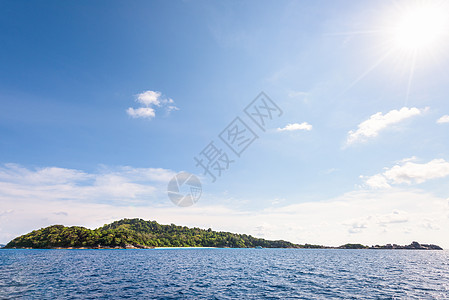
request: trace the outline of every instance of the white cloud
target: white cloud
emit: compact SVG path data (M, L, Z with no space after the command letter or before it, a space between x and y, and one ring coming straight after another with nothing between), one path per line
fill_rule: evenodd
M416 183L422 183L428 180L433 179L445 177L449 175L449 162L447 162L443 159L435 159L425 164L420 164L416 163L408 162L401 166L397 165L390 169L384 172L385 177L391 181L396 184L407 183L407 184Z
M304 130L308 131L312 130L312 125L311 125L306 122L304 122L300 124L299 123L295 123L286 125L284 128L279 128L276 130L280 132L285 131L289 131Z
M392 125L399 123L404 120L421 114L427 109L410 108L404 107L399 110L392 110L384 115L380 112L373 115L368 119L359 124L357 130L352 130L348 132L347 145L350 145L357 142L361 142L365 141L370 138L378 136L379 132L387 128Z
M148 118L150 119L155 117L155 111L153 108L147 107L143 107L135 109L131 107L127 109L128 116L129 115L134 118Z
M393 184L406 184L423 183L429 180L449 176L449 162L447 162L443 159L435 159L427 163L416 163L406 159L394 166L386 169L383 173L374 175L366 178L365 181L366 185L372 188L389 188Z
M160 101L161 93L157 91L153 91L149 90L137 95L137 102L138 102L146 106L149 106L154 105L158 106L160 105Z
M169 98L163 98L161 92L148 90L142 93L138 94L136 98L136 102L140 103L143 107L136 108L130 107L127 110L128 115L134 118L146 118L151 119L156 116L156 107L164 108L167 114L175 110L179 110L179 108L174 105L173 99Z
M443 116L437 120L437 122L438 124L449 123L449 115L445 115Z
M387 188L391 187L388 182L388 181L383 174L377 174L372 176L371 176L365 180L365 182L369 187L374 188Z

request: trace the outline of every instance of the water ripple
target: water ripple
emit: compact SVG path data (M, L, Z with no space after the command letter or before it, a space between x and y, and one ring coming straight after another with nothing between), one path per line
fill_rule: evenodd
M110 299L129 298L174 299L262 299L442 299L449 299L449 251L357 250L268 249L267 249L156 249L148 250L0 250L0 299Z

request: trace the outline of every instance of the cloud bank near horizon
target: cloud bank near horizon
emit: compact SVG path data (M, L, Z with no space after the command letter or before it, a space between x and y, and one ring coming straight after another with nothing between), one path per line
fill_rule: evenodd
M103 167L97 172L90 173L78 170L52 167L35 169L30 169L14 164L7 164L0 167L0 199L2 206L0 213L0 242L6 242L18 235L26 233L34 229L54 224L77 225L95 228L118 219L135 217L154 220L164 224L174 223L178 225L192 226L248 234L269 239L283 239L298 243L314 243L335 246L348 242L371 244L399 243L408 244L413 239L425 243L435 243L447 248L449 244L442 237L449 235L449 199L445 199L419 189L409 188L391 188L387 190L356 189L331 199L323 199L319 201L310 201L282 206L276 204L253 211L241 210L225 205L226 201L199 201L194 207L184 208L173 206L166 196L166 184L174 173L170 170L161 169L122 167L113 168ZM437 159L431 163L441 164Z

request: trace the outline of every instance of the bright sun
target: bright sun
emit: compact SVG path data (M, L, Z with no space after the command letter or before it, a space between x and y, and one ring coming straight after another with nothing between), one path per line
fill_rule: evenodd
M444 37L448 32L448 16L446 10L439 5L429 2L423 2L413 7L410 7L404 11L395 22L396 22L392 27L392 36L394 47L400 50L406 51L435 50L434 47L439 47Z
M380 56L362 74L351 83L350 88L369 74L380 65L385 62L389 63L390 68L398 70L404 74L408 74L408 81L406 89L406 103L411 93L412 81L416 70L428 64L434 64L448 57L449 50L449 0L392 0L385 9L385 13L378 19L378 24L370 29L338 33L343 35L354 36L360 35L371 36L377 36L378 46L376 51Z

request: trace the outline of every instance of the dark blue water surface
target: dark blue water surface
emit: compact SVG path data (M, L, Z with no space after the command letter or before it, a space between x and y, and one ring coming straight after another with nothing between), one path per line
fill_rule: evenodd
M317 250L295 249L151 249L147 250L0 250L0 298L51 299L103 299L126 298L157 299L331 299L449 299L449 251L387 250Z

